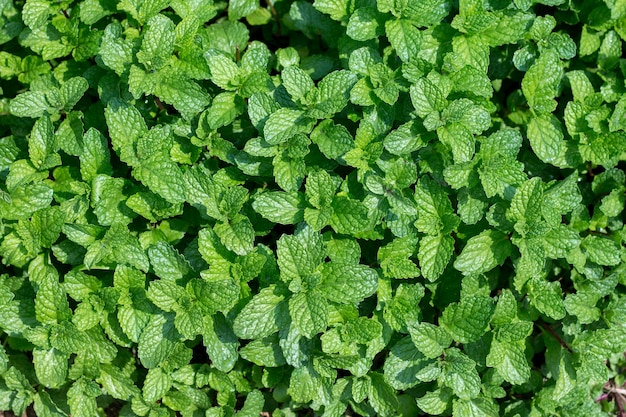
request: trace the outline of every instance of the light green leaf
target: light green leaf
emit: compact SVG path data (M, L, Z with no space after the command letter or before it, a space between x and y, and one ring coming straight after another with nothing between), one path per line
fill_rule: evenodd
M105 116L111 139L112 146L122 161L132 165L137 164L137 158L134 151L134 147L140 136L147 132L147 126L140 112L134 107L125 102L116 99L110 102L105 111Z
M92 417L97 414L97 408L96 397L101 396L101 390L98 384L83 377L81 377L71 385L67 393L68 404L73 417Z
M148 370L143 386L143 398L149 402L154 402L162 398L170 388L173 382L170 372L165 372L162 368L158 367Z
M511 253L511 244L506 235L496 230L485 230L478 235L470 238L460 254L454 262L454 267L465 275L470 275L483 273L489 271L495 267L502 264Z
M243 339L260 339L268 336L278 331L282 326L280 314L284 314L284 296L278 293L275 286L270 286L260 290L245 306L237 316L233 324L233 330L236 335Z
M207 117L206 119L211 129L217 129L221 127L230 125L244 110L244 104L242 99L236 94L232 92L225 92L219 94L214 97L210 107L207 111Z
M284 365L286 362L278 343L277 337L269 337L264 339L257 339L250 342L240 349L239 353L242 358L259 366L270 367L276 367Z
M239 346L239 342L232 329L232 323L219 313L209 318L205 316L205 325L202 334L207 353L214 367L223 372L230 372L236 364L239 356L237 350Z
M498 372L505 380L514 385L520 385L525 383L530 377L530 367L526 359L524 352L525 345L523 341L515 342L503 342L496 340L492 341L491 347L486 359L487 366L496 368Z
M376 372L372 372L367 375L371 378L371 382L369 385L369 391L368 395L370 403L379 416L383 416L392 415L397 410L399 405L395 390L387 383L382 375Z
M431 281L434 281L442 274L451 258L454 248L454 237L443 235L429 236L424 236L420 241L418 256L420 264L422 275Z
M407 326L413 342L417 349L427 357L433 359L439 357L444 351L444 349L448 348L452 342L452 338L445 329L426 322L414 323Z
M563 301L563 293L559 282L557 281L549 282L544 279L534 277L529 280L527 284L529 299L531 303L537 310L551 318L558 320L562 319L566 313Z
M618 265L621 261L619 246L612 240L598 236L592 235L583 238L582 245L589 260L600 265L608 265L606 266Z
M368 211L366 206L360 202L344 196L336 196L331 205L333 212L330 222L331 227L338 233L343 234L357 234L363 231L369 226L370 220L368 217Z
M493 299L481 296L470 296L462 298L460 302L451 304L444 310L443 315L440 320L440 325L457 341L461 343L469 343L478 340L487 330L488 325L494 310Z
M406 336L398 341L391 349L383 367L386 381L395 389L400 390L405 390L414 386L420 382L416 376L417 372L430 362L420 351L416 349L410 337Z
M174 281L185 277L190 270L190 266L184 257L177 252L174 248L165 242L161 241L149 247L147 253L155 275L161 278Z
M242 215L236 215L233 219L227 222L217 224L214 228L215 232L220 238L224 245L230 250L241 256L250 253L254 246L255 233L252 225L249 219Z
M287 108L281 108L271 114L265 123L263 130L264 138L269 144L274 145L285 142L294 136L299 133L309 133L313 126L313 120L305 116L303 111Z
M295 235L283 235L277 242L277 249L278 263L281 273L281 279L286 282L313 274L316 269L322 262L326 255L322 237L319 233L307 226L296 231Z
M347 128L342 125L336 125L331 119L327 119L320 122L311 133L310 137L313 143L317 144L321 152L328 158L332 160L336 160L342 156L347 152L354 148L354 140Z
M296 192L269 191L257 195L254 199L252 205L255 211L270 221L281 224L295 224L303 220L304 202L303 194Z
M561 122L552 114L543 114L531 119L528 125L527 135L532 148L538 157L544 162L559 166L564 165L566 146Z
M471 399L479 396L481 385L481 381L476 368L476 363L466 355L456 348L450 348L445 351L445 356L442 367L442 377L443 383L451 389L460 399Z
M139 389L134 384L130 377L125 374L121 369L113 365L103 364L100 367L100 374L96 381L101 384L105 392L114 398L125 401L129 400L134 395L139 395Z
M339 303L356 303L373 294L376 290L378 286L378 275L376 271L364 265L342 264L336 264L331 262L322 265L322 280L317 287L328 300Z
M402 19L386 21L385 26L386 34L389 41L402 61L407 62L417 56L419 51L419 46L421 43L420 31L415 27L411 21Z
M68 362L69 356L54 348L46 349L35 348L32 353L33 355L33 362L37 378L41 384L48 388L60 388L66 380L68 371Z
M446 107L447 103L446 97L439 87L426 78L420 78L415 84L410 86L410 96L414 107L420 117L424 118L433 113L440 112Z
M559 85L563 76L563 67L555 51L548 49L543 51L539 57L526 73L522 81L522 90L532 111L538 114L552 113L555 109L558 103L553 99L556 97Z
M164 314L154 314L151 318L141 335L139 339L138 348L138 356L144 366L149 369L155 368L164 362L174 350L180 337L174 325L174 322L171 316Z
M308 73L296 66L289 66L281 72L281 77L284 86L287 91L296 102L307 103L307 97L316 89L313 81Z
M83 180L89 183L99 174L112 175L112 168L110 162L110 153L107 140L98 130L91 128L85 134L83 138L83 150L79 157L80 159L80 169Z
M350 16L346 30L346 34L351 38L358 41L366 41L375 38L384 32L384 22L381 15L379 13L374 7L362 7L355 10Z
M133 169L133 175L145 185L153 192L162 197L167 201L174 204L178 204L185 201L185 197L184 176L179 166L170 159L158 154L144 161L138 166Z
M289 300L289 310L292 321L292 323L304 337L311 339L317 334L325 330L328 324L328 305L324 297L316 291L305 291L294 295Z

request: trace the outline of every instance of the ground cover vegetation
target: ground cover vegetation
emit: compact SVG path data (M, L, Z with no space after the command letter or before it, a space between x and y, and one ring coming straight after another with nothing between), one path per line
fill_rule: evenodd
M622 43L626 36L626 0L609 0L236 0L227 2L207 0L0 0L0 409L20 414L32 406L39 417L150 416L414 416L597 416L625 414L626 287L624 208L626 197L626 61L622 59Z

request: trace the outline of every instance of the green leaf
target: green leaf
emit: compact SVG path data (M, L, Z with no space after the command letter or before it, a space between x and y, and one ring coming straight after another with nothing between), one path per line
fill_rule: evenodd
M452 4L449 0L426 0L418 3L406 2L401 2L393 8L392 12L396 15L400 14L403 17L414 21L417 26L422 27L429 27L437 24L449 14Z
M390 20L385 23L386 34L389 41L402 61L407 62L418 56L421 39L420 32L413 24L410 20L400 19L395 20Z
M59 388L65 383L68 371L68 362L69 356L54 348L44 349L35 348L33 351L33 362L37 378L41 384L48 388Z
M242 215L237 215L231 220L225 223L217 224L214 229L216 233L227 248L232 251L241 256L249 253L252 251L254 244L255 233L252 225L249 219Z
M185 197L184 176L179 166L170 159L158 154L144 161L133 170L133 175L153 192L162 197L167 201L174 204L178 204L185 201Z
M191 268L185 258L181 255L173 247L162 241L152 246L149 247L147 253L155 275L161 278L172 281L181 279L187 275Z
M307 103L307 98L311 92L315 91L315 86L313 81L308 73L296 66L289 66L283 70L281 74L281 79L285 88L295 102L300 102Z
M443 383L451 389L460 399L470 399L478 397L480 392L481 382L480 378L476 369L476 363L466 355L456 348L450 348L445 351L445 357L442 366L442 375Z
M445 269L452 256L454 248L454 240L451 236L437 235L425 236L421 239L418 254L422 275L432 282L439 278Z
M143 393L143 397L146 401L151 402L157 401L163 397L171 387L173 381L170 373L166 372L161 368L157 367L148 370L142 389Z
M468 400L455 401L453 407L453 417L460 417L465 416L472 417L495 417L500 416L498 406L491 400L483 397L479 397Z
M368 217L368 212L367 207L360 202L344 196L336 196L331 205L333 212L330 222L331 227L338 233L343 234L357 234L363 231L369 226L370 220Z
M528 125L528 129L527 133L532 149L543 162L550 163L557 166L562 166L565 158L566 148L562 126L558 119L553 115L542 114L531 119Z
M540 220L541 214L541 209L543 201L543 183L539 177L535 177L523 183L517 190L511 202L510 212L517 221L524 221L528 223Z
M163 102L171 104L177 110L178 110L185 119L191 119L204 110L209 105L210 101L209 95L206 92L198 83L184 76L176 67L171 70L162 71L158 73L159 77L154 87L154 95L160 98Z
M138 356L144 366L149 369L157 367L165 361L174 350L178 342L180 336L175 327L171 316L164 314L154 314L151 318L141 335L139 339L138 348Z
M245 306L237 316L233 323L233 330L237 337L244 339L260 339L268 336L278 331L282 326L280 314L284 312L284 296L279 293L275 286L270 286L260 290Z
M410 96L414 107L420 117L424 118L430 115L430 114L440 112L446 107L447 103L446 97L439 87L426 78L420 78L417 82L410 87Z
M340 21L344 19L350 12L348 2L344 0L315 0L313 4L314 7L321 12L327 14L334 20Z
M322 262L326 256L324 245L321 235L308 226L298 229L294 235L283 235L277 242L277 249L278 263L281 273L281 279L287 282L299 278L304 278L314 273L316 269Z
M589 260L600 265L605 265L609 266L614 265L618 265L621 261L619 246L612 240L598 236L592 235L583 238L582 245Z
M274 337L269 337L264 339L258 339L251 341L239 350L240 356L246 360L260 366L271 367L276 367L284 365L286 363L282 352L278 344L278 340Z
M558 320L562 319L566 313L563 301L563 295L561 287L558 281L549 282L544 279L538 278L531 278L527 285L529 298L533 306L542 313L553 319Z
M121 160L131 165L137 163L137 159L134 150L134 146L140 137L147 132L147 127L145 122L139 111L133 106L120 100L112 100L105 110L105 116L113 148L119 156Z
M80 165L81 175L84 181L91 182L99 174L112 175L112 168L110 162L110 154L107 139L97 130L91 127L85 134L83 138L83 150L80 156Z
M395 391L385 380L382 374L374 372L367 374L371 379L368 396L371 404L375 411L381 416L392 415L399 405Z
M135 215L125 204L128 197L124 192L128 187L129 183L125 179L119 178L112 178L101 174L92 179L92 201L93 211L101 225L105 226L109 226L115 223L124 224L130 223Z
M70 111L78 102L83 96L88 89L89 85L86 79L82 77L72 77L63 83L59 91L60 101L65 111Z
M139 389L134 384L132 380L120 369L113 365L103 364L100 368L100 375L97 379L97 382L101 384L105 392L114 398L115 398L125 401L130 399L134 395L139 395Z
M214 97L210 107L207 112L207 117L206 119L211 129L217 129L231 124L244 110L244 104L242 99L234 93L230 92L223 92Z
M317 145L322 153L328 158L332 160L336 160L352 149L354 148L354 140L347 128L342 125L335 125L332 120L328 119L320 122L311 133L310 137L313 143Z
M346 34L351 38L358 41L366 41L375 38L383 33L384 29L382 17L374 7L362 7L355 10L354 13L350 16L346 30Z
M321 271L322 273L322 280L317 287L327 299L333 302L340 303L356 303L373 294L376 290L378 286L378 275L376 271L364 265L339 264L332 263L323 264Z
M281 108L271 114L265 123L263 130L264 137L267 142L272 145L283 143L299 133L309 133L313 126L313 121L305 116L303 111L287 108Z
M440 320L440 325L457 341L461 343L469 343L478 340L487 330L488 325L494 310L493 299L481 296L470 296L462 298L460 302L451 304L444 310L443 315Z
M316 291L306 291L294 295L289 300L289 309L293 324L303 336L310 339L317 334L325 330L328 324L328 305L324 297Z
M406 336L398 341L391 349L383 367L386 380L394 389L401 390L405 390L418 384L420 381L416 376L419 370L425 367L430 361L420 351L416 349L410 337Z
M241 289L238 283L230 276L220 272L214 274L209 270L200 272L202 279L193 279L189 281L186 288L187 292L191 294L201 303L208 314L213 314L218 311L227 312L231 309L238 299Z
M527 361L524 353L525 345L523 341L515 342L503 342L494 340L491 345L490 351L486 359L487 366L496 368L498 372L505 380L514 385L520 385L525 383L530 377L530 367Z
M238 20L249 15L259 8L259 0L236 0L229 3L228 8L228 15L229 19L234 20Z
M424 395L416 400L418 407L425 412L434 415L438 415L443 413L450 405L452 397L452 393L450 389L444 387L444 388L428 392Z
M175 27L173 22L168 18L161 14L157 14L148 20L143 34L143 38L141 48L137 54L138 61L144 65L148 69L154 69L162 67L173 51L174 47L175 34L174 31Z
M148 271L149 267L149 259L145 252L141 247L137 238L131 234L125 225L119 223L115 223L110 227L102 241L102 247L110 250L117 262L131 266L143 271ZM94 246L101 246L96 243Z
M233 332L232 328L232 323L219 314L214 316L209 320L205 317L205 327L202 334L207 353L212 362L213 366L223 372L230 372L236 364L239 356L237 352L239 345L237 338Z
M72 384L67 393L67 398L71 413L76 417L91 417L97 413L97 406L96 399L101 393L100 387L94 382L89 380L84 377L81 377Z
M557 102L553 99L556 97L559 85L563 76L563 69L557 54L551 50L544 50L539 57L526 73L522 81L522 90L532 111L538 114L552 113L556 108Z
M452 338L448 332L442 328L426 322L410 324L407 326L413 342L417 349L427 357L433 359L439 357L444 351L444 349L448 348L452 342Z
M281 224L295 224L303 221L304 203L304 199L302 194L297 192L269 191L257 195L254 199L252 205L255 211L270 221Z
M454 263L454 267L465 275L479 274L489 271L495 267L502 264L511 253L511 244L506 235L496 230L485 230L478 235L470 238L460 254L456 259Z
M27 91L18 95L11 101L10 110L12 114L18 117L23 117L38 118L44 115L45 112L51 112L52 105L48 101L45 93L40 91Z
M45 169L53 167L60 164L60 158L57 153L58 149L53 130L53 126L49 117L45 116L37 120L33 127L28 144L29 157L33 165L38 169Z
M35 301L35 311L37 320L43 324L55 324L71 318L71 313L65 292L58 281L58 274L53 274L47 275L39 284Z
M347 104L350 96L350 92L357 81L357 76L350 71L342 70L334 71L327 75L319 82L318 87L319 94L314 108L310 114L318 119L329 118L343 110Z

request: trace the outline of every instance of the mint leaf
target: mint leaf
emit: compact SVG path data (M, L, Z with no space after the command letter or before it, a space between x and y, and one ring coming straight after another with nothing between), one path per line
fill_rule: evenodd
M522 81L522 90L528 102L531 109L539 114L548 113L553 112L557 104L554 99L557 94L557 90L563 74L563 69L556 53L550 50L547 50L542 53L534 64L529 68Z
M358 302L374 293L378 285L378 274L372 269L364 265L344 265L332 263L322 265L322 280L318 286L327 299L334 302L341 303L351 303Z
M283 143L299 133L309 133L313 126L312 120L306 117L303 111L287 108L282 108L270 114L264 126L263 131L264 137L267 142L272 145Z
M489 230L480 233L479 235L470 238L460 254L456 259L454 263L454 267L465 275L477 274L486 272L503 263L511 252L511 243L503 233L493 230Z
M490 298L478 296L464 297L459 303L449 305L444 311L441 321L441 326L457 341L461 343L468 343L478 340L487 330L487 326L490 320L494 310L494 305Z
M289 301L289 310L294 325L304 337L311 338L316 334L325 330L328 322L328 306L323 296L315 292L302 292L293 296Z
M237 316L233 324L233 330L238 337L246 339L260 339L268 336L278 331L282 325L279 315L282 311L283 307L284 296L279 294L274 286L270 286L261 290L258 294L254 296L244 308Z

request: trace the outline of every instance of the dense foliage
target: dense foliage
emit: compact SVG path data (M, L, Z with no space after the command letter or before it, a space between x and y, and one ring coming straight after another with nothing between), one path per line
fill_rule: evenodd
M626 61L621 58L626 31L626 0L296 0L215 2L211 0L0 0L0 259L0 409L22 413L32 402L39 417L115 415L159 417L320 415L586 416L612 415L623 410L626 337L626 259L624 217L626 194Z

